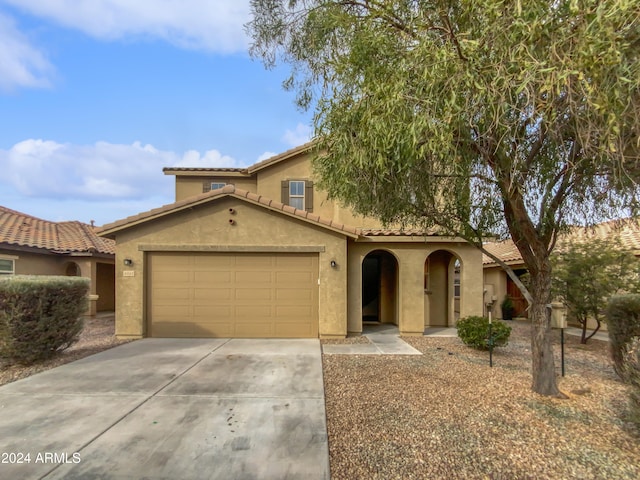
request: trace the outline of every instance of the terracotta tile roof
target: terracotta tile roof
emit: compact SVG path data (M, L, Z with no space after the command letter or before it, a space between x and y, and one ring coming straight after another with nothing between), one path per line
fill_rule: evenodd
M522 259L520 253L511 239L500 242L485 243L484 248L486 249L506 263L509 264L513 262L521 263ZM483 265L495 264L495 261L490 257L483 253Z
M0 206L0 244L39 248L58 253L84 252L91 253L115 254L115 244L112 240L99 237L92 226L77 221L55 222L44 220Z
M418 229L405 229L397 228L377 229L363 228L358 230L361 236L431 236L439 234L434 230L430 231L426 231Z
M200 172L204 174L226 172L232 172L250 175L271 165L276 164L299 154L300 153L310 150L314 143L313 141L304 144L268 158L245 168L231 168L221 167L203 168L167 167L163 168L163 172L166 174L171 174L181 172L195 173Z
M636 255L640 255L640 218L630 219L619 219L601 223L591 227L574 227L568 232L561 235L557 241L556 249L561 250L570 241L587 241L590 239L595 239L606 240L617 235L621 242L624 249L630 251ZM522 257L511 239L500 242L490 243L484 244L485 248L507 263L522 263ZM491 258L483 254L483 263L485 266L495 264Z
M104 225L98 230L98 234L110 237L117 231L172 213L201 204L206 203L216 198L227 196L238 198L274 211L280 211L286 214L355 238L359 235L358 229L315 215L304 210L300 210L251 192L237 188L233 185L227 185L222 188L195 196L145 212L108 224Z
M221 167L217 168L197 167L164 167L163 172L218 172L236 172L247 173L247 168L241 168Z

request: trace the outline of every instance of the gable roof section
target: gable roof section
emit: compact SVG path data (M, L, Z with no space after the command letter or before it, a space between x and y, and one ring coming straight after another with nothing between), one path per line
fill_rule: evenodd
M111 255L115 254L115 243L110 239L99 237L91 226L77 221L59 222L52 222L35 217L4 207L0 206L0 244L44 249L56 253L101 253Z
M213 176L217 175L230 176L249 176L261 170L273 165L277 164L294 157L302 153L309 151L314 144L314 140L271 157L245 168L228 168L224 167L210 168L203 168L167 167L163 168L163 174L168 175L205 176Z
M105 225L98 231L99 235L112 238L116 232L190 208L213 201L217 199L230 196L281 214L354 238L358 238L358 231L355 227L351 227L313 214L272 200L260 195L239 189L232 185L226 185L225 187L195 196L145 212Z
M589 227L574 227L570 231L563 234L559 237L556 248L561 251L570 241L586 242L592 239L606 240L616 236L620 239L623 248L635 255L640 255L640 218L628 218L605 222ZM485 248L498 257L506 263L515 265L523 263L522 258L513 241L510 239L500 242L488 243L484 245ZM483 253L483 266L497 266L495 261Z

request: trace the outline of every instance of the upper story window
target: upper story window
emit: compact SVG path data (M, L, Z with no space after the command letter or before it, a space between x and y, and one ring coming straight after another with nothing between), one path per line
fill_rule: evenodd
M289 205L300 210L305 210L309 212L313 212L313 182L306 180L286 180L282 182L282 203Z
M206 193L212 190L220 189L226 186L227 184L226 182L218 181L214 181L212 182L209 180L203 182L203 193Z
M11 258L0 258L0 275L13 275L15 272L15 260Z
M302 210L304 209L305 201L304 203L305 195L305 181L289 181L289 205L295 208Z

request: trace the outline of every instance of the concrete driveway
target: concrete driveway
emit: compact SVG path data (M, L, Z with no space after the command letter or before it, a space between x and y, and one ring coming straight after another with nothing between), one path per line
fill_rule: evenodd
M329 479L329 467L320 344L318 340L187 339L145 339L118 347L4 386L0 390L0 478L97 479Z

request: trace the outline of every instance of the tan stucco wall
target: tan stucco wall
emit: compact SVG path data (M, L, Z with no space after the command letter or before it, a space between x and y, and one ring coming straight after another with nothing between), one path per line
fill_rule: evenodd
M299 247L322 247L323 251L319 252L319 332L321 337L345 337L347 330L346 320L347 300L346 240L344 236L293 218L253 205L232 197L228 197L164 217L118 233L116 239L116 334L120 337L140 337L145 335L145 252L139 248L142 244L148 248L161 245L160 250L169 250L168 245L188 251L200 248L228 246L233 249L244 248L251 251L258 247L275 246L293 252ZM131 267L124 266L123 261L126 257L134 261ZM133 276L123 277L124 270L135 272ZM335 260L337 268L330 267L331 260ZM235 209L236 215L229 214L229 208ZM235 221L235 225L229 225L229 218Z
M353 333L360 333L362 329L362 261L368 253L377 250L384 250L394 255L398 263L398 280L397 305L399 329L402 335L422 335L425 327L424 263L429 254L442 248L457 255L461 262L461 286L460 317L482 314L482 253L474 247L462 242L427 242L421 240L413 242L394 243L390 242L359 242L349 241L348 332Z
M502 318L501 308L500 306L507 293L507 277L505 271L500 267L490 267L488 268L484 268L484 285L493 285L493 292L496 299L493 303L492 310L492 314L493 318ZM489 301L489 297L485 297L485 302Z
M55 255L37 254L25 252L20 252L4 250L0 250L0 254L18 257L15 261L15 273L27 275L65 275L65 265L68 260Z
M203 185L205 182L210 183L221 183L232 184L238 188L252 192L257 194L256 187L256 182L255 177L251 178L233 177L205 177L183 176L176 176L175 183L175 200L179 201L192 196L203 194Z
M40 254L20 251L0 250L0 254L9 255L15 257L19 257L15 261L15 274L34 275L66 275L68 263L76 263L80 269L80 276L90 279L90 295L97 295L96 261L99 261L96 257L89 257L45 254ZM97 300L92 300L85 315L94 316L98 310L97 305ZM100 261L113 264L114 260L107 259L102 259Z

